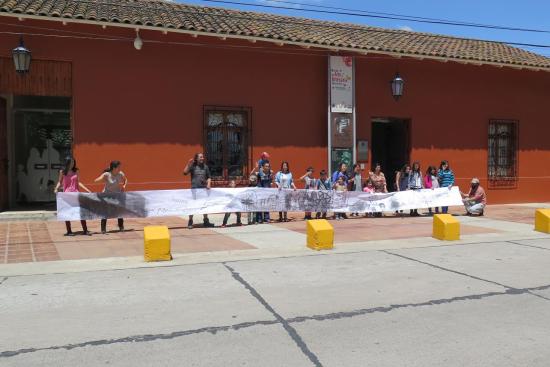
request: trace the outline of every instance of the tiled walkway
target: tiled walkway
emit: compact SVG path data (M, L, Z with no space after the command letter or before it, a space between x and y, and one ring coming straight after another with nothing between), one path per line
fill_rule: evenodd
M303 246L306 227L302 213L290 213L292 222L238 227L219 228L221 216L211 216L217 225L215 229L197 227L189 231L186 219L174 217L139 219L129 219L125 221L126 232L111 231L105 235L99 233L99 221L94 221L87 223L92 236L79 235L72 237L65 237L65 223L56 221L0 222L0 263L34 262L60 260L114 257L137 256L143 255L143 227L147 225L167 225L170 229L172 240L172 253L179 254L198 252L230 251L282 247ZM350 243L366 243L377 240L427 237L431 236L432 222L429 217L396 217L389 214L383 218L352 218L341 221L331 221L335 229L335 243L343 245ZM535 208L525 206L507 205L488 206L485 218L516 223L533 224ZM478 224L474 220L462 225L461 233L465 235L471 234L498 233L502 230ZM116 220L108 222L108 229L116 229ZM80 224L76 221L73 225L73 231L80 231ZM454 214L463 214L463 210L456 208ZM272 213L272 218L277 218L277 213ZM234 221L233 215L230 220Z

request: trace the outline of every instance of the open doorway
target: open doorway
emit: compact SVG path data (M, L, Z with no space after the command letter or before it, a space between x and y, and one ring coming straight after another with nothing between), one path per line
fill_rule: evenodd
M405 163L409 163L410 149L410 143L409 128L410 120L406 119L390 118L372 118L371 148L372 156L372 164L380 163L383 171L386 176L388 191L395 191L395 181L396 173Z
M71 155L72 137L70 122L70 98L62 97L14 96L13 111L13 120L14 142L12 146L14 159L14 170L13 175L15 203L19 207L43 207L55 201L54 188L59 176L59 170L63 167L62 163L66 156Z

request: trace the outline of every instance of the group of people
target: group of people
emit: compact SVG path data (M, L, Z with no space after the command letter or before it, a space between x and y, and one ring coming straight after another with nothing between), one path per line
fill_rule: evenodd
M305 173L296 180L302 183L305 190L313 190L358 191L372 193L388 193L388 185L380 163L375 164L373 171L369 171L367 175L363 176L363 171L360 164L354 164L350 172L346 163L340 163L337 170L329 178L326 170L320 170L318 179L314 177L314 167L308 167ZM397 174L394 184L395 191L430 189L444 187L451 188L455 182L455 176L449 165L448 161L442 161L438 169L434 166L429 166L423 175L419 162L415 162L411 165L405 164ZM296 182L287 161L282 161L279 171L274 172L268 152L263 152L249 177L249 187L289 189L297 190ZM205 156L201 153L197 153L194 158L190 159L184 171L184 175L191 174L191 188L211 188L211 181L210 172L205 162ZM483 215L486 202L486 195L477 178L472 178L470 192L461 194L468 215ZM268 212L248 213L247 224L254 224L269 223L271 220L269 211ZM286 212L279 212L278 222L288 222L288 216ZM335 213L332 218L339 220L348 218L347 213ZM327 212L316 212L315 218L327 219ZM221 226L226 227L231 214L226 212ZM242 213L236 213L236 225L242 225ZM203 223L205 227L213 227L205 213ZM429 208L429 214L440 213L439 208ZM313 219L311 212L305 212L304 220ZM189 216L188 228L193 228L193 216ZM410 211L410 216L419 216L418 210L414 209ZM448 213L448 207L441 207L441 213ZM231 180L228 187L236 187L236 182ZM374 216L381 217L383 213L374 213ZM350 216L359 216L359 213L351 213Z
M305 190L357 191L371 193L388 193L388 184L380 164L375 164L374 169L365 175L360 164L354 164L349 172L347 163L340 163L337 169L330 178L326 170L321 170L317 179L313 167L308 167L306 171L297 181L302 182ZM394 186L395 191L430 189L445 187L451 188L455 182L455 176L447 161L442 161L439 168L430 165L423 175L419 161L410 165L406 163L396 175ZM264 151L249 177L249 187L289 189L297 189L289 163L283 160L279 170L275 174L270 163L270 155ZM191 189L210 189L212 184L211 174L203 153L197 153L186 165L182 174L191 176ZM113 161L93 182L104 183L103 192L115 193L124 191L128 183L126 175L122 172L120 161ZM67 158L64 168L60 172L55 191L77 192L81 189L87 192L92 192L79 181L79 171L74 158ZM470 192L461 194L468 215L483 215L486 202L486 195L477 178L472 178ZM269 212L248 213L247 224L267 223L271 221ZM286 212L279 212L278 222L285 222L289 220ZM214 227L205 213L203 217L203 227ZM332 218L339 220L348 218L347 213L335 213ZM107 219L101 219L101 231L104 235L107 231ZM84 235L90 235L86 221L82 219L81 223ZM231 213L225 213L221 227L227 226ZM73 236L71 222L66 221L67 236ZM124 218L118 218L118 231L124 231ZM315 218L327 219L327 212L316 212ZM242 225L242 213L236 213L236 225ZM190 214L187 228L192 229L194 225L194 217ZM311 212L305 212L304 220L314 219ZM439 208L429 208L429 214L440 213ZM419 216L418 210L414 209L410 211L410 216ZM448 207L441 207L441 213L448 213ZM235 180L229 182L229 187L236 187ZM381 217L383 213L375 213L372 215ZM359 213L351 213L350 216L359 216Z
M128 182L127 178L121 169L121 161L110 161L109 167L104 170L93 182L104 184L102 192L115 193L124 191ZM65 161L64 168L59 173L59 178L54 190L57 193L60 189L64 192L77 192L81 189L89 193L93 192L79 181L79 170L77 167L76 160L69 156ZM65 236L74 236L75 234L72 230L71 221L66 221L66 231ZM107 234L107 219L105 218L100 220L101 233ZM81 224L84 235L92 235L88 229L86 220L81 220ZM118 225L119 231L124 231L124 222L123 218L118 218Z

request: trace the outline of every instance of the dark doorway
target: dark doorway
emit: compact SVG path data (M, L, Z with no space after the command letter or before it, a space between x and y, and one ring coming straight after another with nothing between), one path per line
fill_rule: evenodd
M388 191L395 191L395 179L396 173L405 163L409 163L409 153L410 149L409 144L409 120L392 118L374 118L372 121L372 133L371 137L372 155L372 166L379 162L386 177Z
M25 205L47 204L55 201L54 188L59 176L59 170L63 168L62 162L67 156L71 155L72 137L70 122L70 114L71 102L70 98L62 97L27 96L15 96L13 110L13 128L15 141L13 145L15 174L14 181L15 200L18 205Z
M7 118L6 101L4 98L0 98L0 211L6 210L8 206L8 153L7 146L8 148L7 139Z

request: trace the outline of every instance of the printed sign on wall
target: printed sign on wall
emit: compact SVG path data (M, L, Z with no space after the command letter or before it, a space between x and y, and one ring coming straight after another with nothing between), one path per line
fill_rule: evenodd
M353 113L353 58L349 56L330 56L330 78L331 100L331 112L336 113Z

